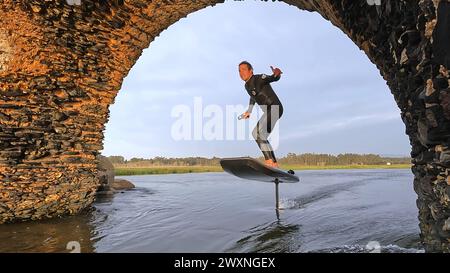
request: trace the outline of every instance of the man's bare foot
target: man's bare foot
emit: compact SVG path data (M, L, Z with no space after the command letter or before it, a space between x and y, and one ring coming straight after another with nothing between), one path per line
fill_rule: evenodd
M268 166L276 168L280 168L279 167L278 163L273 161L272 159L267 159L269 160L265 160L265 165Z

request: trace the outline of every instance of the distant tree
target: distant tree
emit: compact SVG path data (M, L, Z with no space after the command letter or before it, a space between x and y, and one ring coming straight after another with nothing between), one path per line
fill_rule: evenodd
M352 153L336 155L307 153L303 154L288 153L286 156L278 159L281 164L295 164L309 166L346 165L385 165L388 161L392 164L410 164L412 159L407 157L401 158L383 158L378 155L372 154L352 154ZM113 157L107 157L115 164L120 162L131 163L135 166L146 166L150 165L159 166L200 166L218 166L221 158L217 157L209 158L199 157L169 158L158 156L150 159L138 158L133 158L127 161L120 156L115 156ZM260 156L258 160L264 160L264 157Z
M137 162L144 161L144 159L142 158L134 158L134 157L130 159L129 162Z
M121 164L125 163L125 160L123 156L109 156L107 157L112 164Z

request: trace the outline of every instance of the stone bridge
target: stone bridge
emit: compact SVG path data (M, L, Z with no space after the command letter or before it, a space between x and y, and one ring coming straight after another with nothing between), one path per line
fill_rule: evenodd
M192 12L224 2L218 0L0 0L0 223L46 218L76 213L92 204L98 184L97 169L99 151L103 149L103 132L109 116L109 106L113 103L124 79L143 51L164 30ZM410 140L417 205L422 239L427 251L450 251L450 98L449 85L450 49L450 2L446 0L284 0L298 9L319 13L347 35L379 69L381 75L386 81L399 108Z

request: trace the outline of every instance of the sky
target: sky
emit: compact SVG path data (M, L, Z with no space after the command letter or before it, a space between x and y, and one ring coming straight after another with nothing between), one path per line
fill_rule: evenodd
M258 157L262 155L251 135L251 131L262 113L256 105L250 119L238 121L236 117L247 108L249 97L239 76L238 64L245 59L253 64L255 74L272 74L270 66L279 67L283 72L281 79L271 84L283 104L284 112L271 137L276 156L281 157L289 153L323 153L336 155L341 153L378 154L384 156L409 156L410 146L400 114L392 94L376 67L358 47L341 31L316 13L306 12L282 2L244 1L227 1L224 3L197 11L180 20L161 33L147 48L126 77L114 103L109 107L110 115L105 131L104 148L101 152L104 156L120 155L128 159L135 157L152 158L157 156L170 157L226 157L247 156ZM238 137L239 132L244 132L245 137Z

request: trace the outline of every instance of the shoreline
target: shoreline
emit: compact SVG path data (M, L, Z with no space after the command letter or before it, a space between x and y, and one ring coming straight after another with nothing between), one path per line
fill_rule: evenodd
M223 172L222 166L151 166L149 167L115 167L114 172L116 176L142 175L155 174L172 174L195 173ZM287 164L280 164L280 168L286 170L292 169L293 170L324 170L355 169L410 169L412 165L410 164L377 165L341 165L319 166L290 165Z

